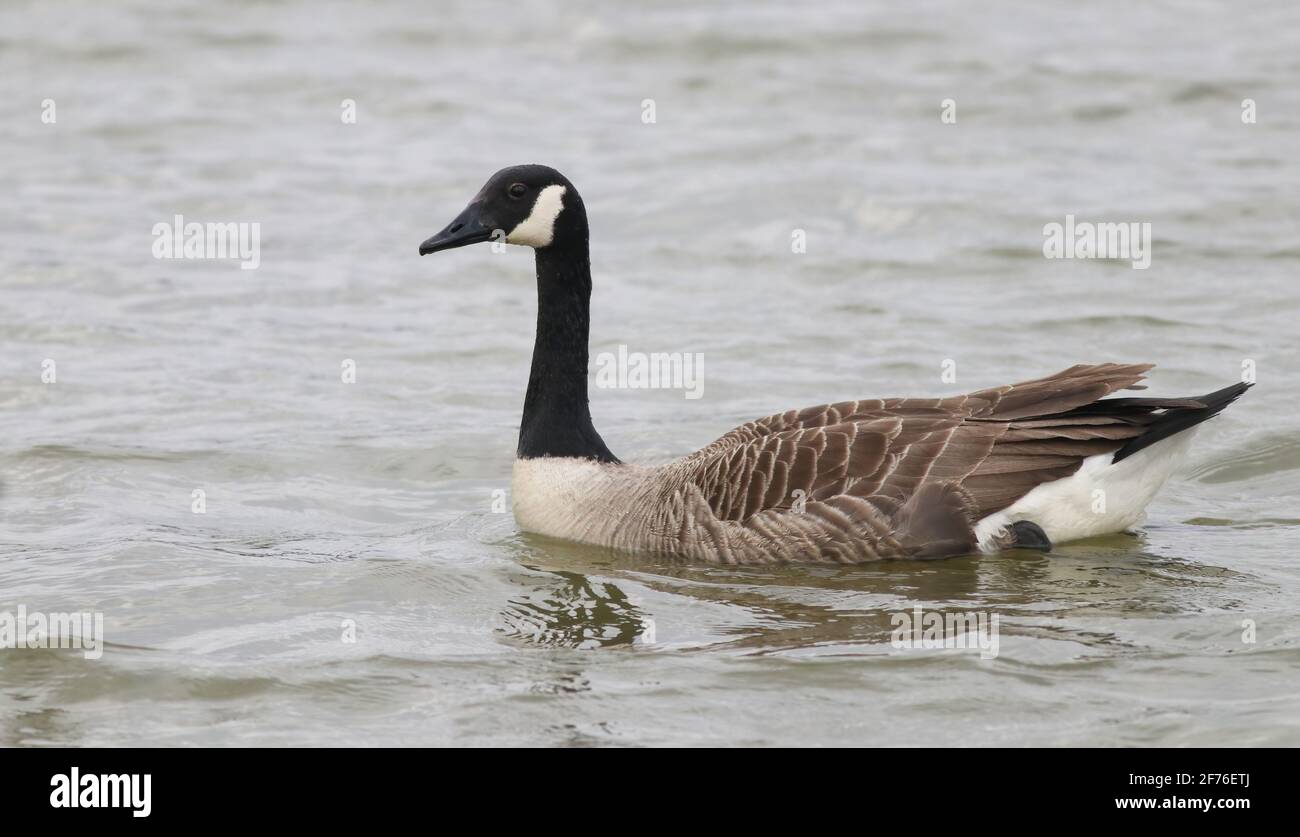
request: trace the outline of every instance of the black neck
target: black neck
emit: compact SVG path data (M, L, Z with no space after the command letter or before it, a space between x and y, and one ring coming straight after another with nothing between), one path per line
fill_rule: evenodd
M555 457L580 457L606 462L618 462L594 428L590 416L587 391L591 277L586 237L565 246L559 243L536 251L538 310L535 345L520 431L517 453L518 458Z

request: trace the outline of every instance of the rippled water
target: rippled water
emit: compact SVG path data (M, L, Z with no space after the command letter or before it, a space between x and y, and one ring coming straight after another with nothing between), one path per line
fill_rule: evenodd
M0 11L0 152L7 184L0 242L0 609L103 611L108 648L98 661L69 650L0 650L0 744L1300 744L1300 435L1300 172L1300 55L1294 4L1187 3L1057 5L816 3L659 4L647 11L596 3L385 5L7 2ZM1156 500L1140 533L1063 546L1052 553L834 569L684 569L523 536L492 501L508 482L531 345L535 299L529 252L470 248L421 261L415 246L448 221L495 168L529 160L554 164L582 189L593 224L593 350L702 351L707 359L704 398L657 390L594 390L593 415L611 449L629 461L662 461L693 450L740 422L781 409L861 396L940 395L1037 376L1083 360L1158 361L1152 393L1190 396L1229 384L1253 360L1260 385L1201 432L1187 468ZM1043 259L1042 226L1066 216L1153 224L1153 265ZM151 227L180 213L192 220L260 222L262 265L153 259ZM913 607L1000 615L1000 656L892 649L890 614ZM807 230L807 254L790 253L791 230ZM340 121L341 100L357 102L357 124ZM1257 101L1257 124L1241 122L1243 98ZM357 383L340 383L342 360L355 360ZM938 119L945 98L956 100L957 123ZM41 383L43 360L57 362L57 382ZM57 122L41 122L43 99L56 101ZM206 514L191 513L193 490L206 492ZM946 358L957 362L957 383L940 380Z

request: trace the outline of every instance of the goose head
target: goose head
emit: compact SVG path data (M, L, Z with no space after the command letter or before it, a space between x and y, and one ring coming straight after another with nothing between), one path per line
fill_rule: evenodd
M586 245L588 230L583 204L572 184L556 170L542 165L530 164L504 168L493 175L459 215L441 231L420 244L419 253L425 255L474 243L496 241L531 247L539 251L580 243Z

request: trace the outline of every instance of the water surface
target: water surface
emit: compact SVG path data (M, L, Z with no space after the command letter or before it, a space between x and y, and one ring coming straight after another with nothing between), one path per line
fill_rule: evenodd
M1116 3L1054 8L1010 4L743 3L661 3L642 11L593 2L485 4L435 10L424 4L8 2L0 12L0 152L7 184L0 241L0 608L103 611L108 647L98 661L68 650L0 650L0 744L13 745L1300 744L1300 554L1300 328L1300 62L1294 4ZM629 461L658 462L689 452L743 421L783 409L858 397L947 394L1039 376L1081 361L1158 361L1151 393L1188 396L1228 385L1252 362L1260 385L1201 432L1191 458L1139 531L1030 554L835 569L676 567L525 536L492 505L508 482L529 359L535 301L529 252L471 248L421 260L414 253L502 165L537 161L561 168L582 189L593 227L593 350L704 352L705 397L660 390L594 390L593 415L611 449ZM1153 224L1152 266L1042 258L1042 226L1066 216ZM151 228L179 213L192 220L259 222L262 265L153 259ZM893 649L890 614L914 608L999 614L1000 655ZM957 123L940 122L940 101L956 100ZM1257 101L1257 123L1241 122L1242 99ZM356 125L339 119L342 99L356 101ZM792 230L806 230L807 253L791 253ZM42 100L56 101L57 122L41 123ZM57 382L41 383L43 360L57 362ZM343 360L356 362L356 384L340 382ZM191 513L194 490L206 492L206 514Z

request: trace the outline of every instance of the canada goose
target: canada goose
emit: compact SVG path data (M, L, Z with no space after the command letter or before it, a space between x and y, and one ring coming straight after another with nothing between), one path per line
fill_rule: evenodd
M849 563L898 558L932 558L1015 547L1049 549L1052 543L1117 532L1135 524L1188 445L1191 427L1217 414L1250 386L1242 382L1199 398L1102 398L1120 389L1136 389L1151 364L1081 364L1043 378L943 399L872 399L791 410L744 424L683 459L656 468L624 464L611 453L591 423L587 394L590 276L587 218L582 200L570 180L546 165L522 165L496 172L457 218L418 248L421 255L494 239L535 249L538 298L536 336L512 479L512 509L522 530L569 540L691 560L730 563L819 562Z

